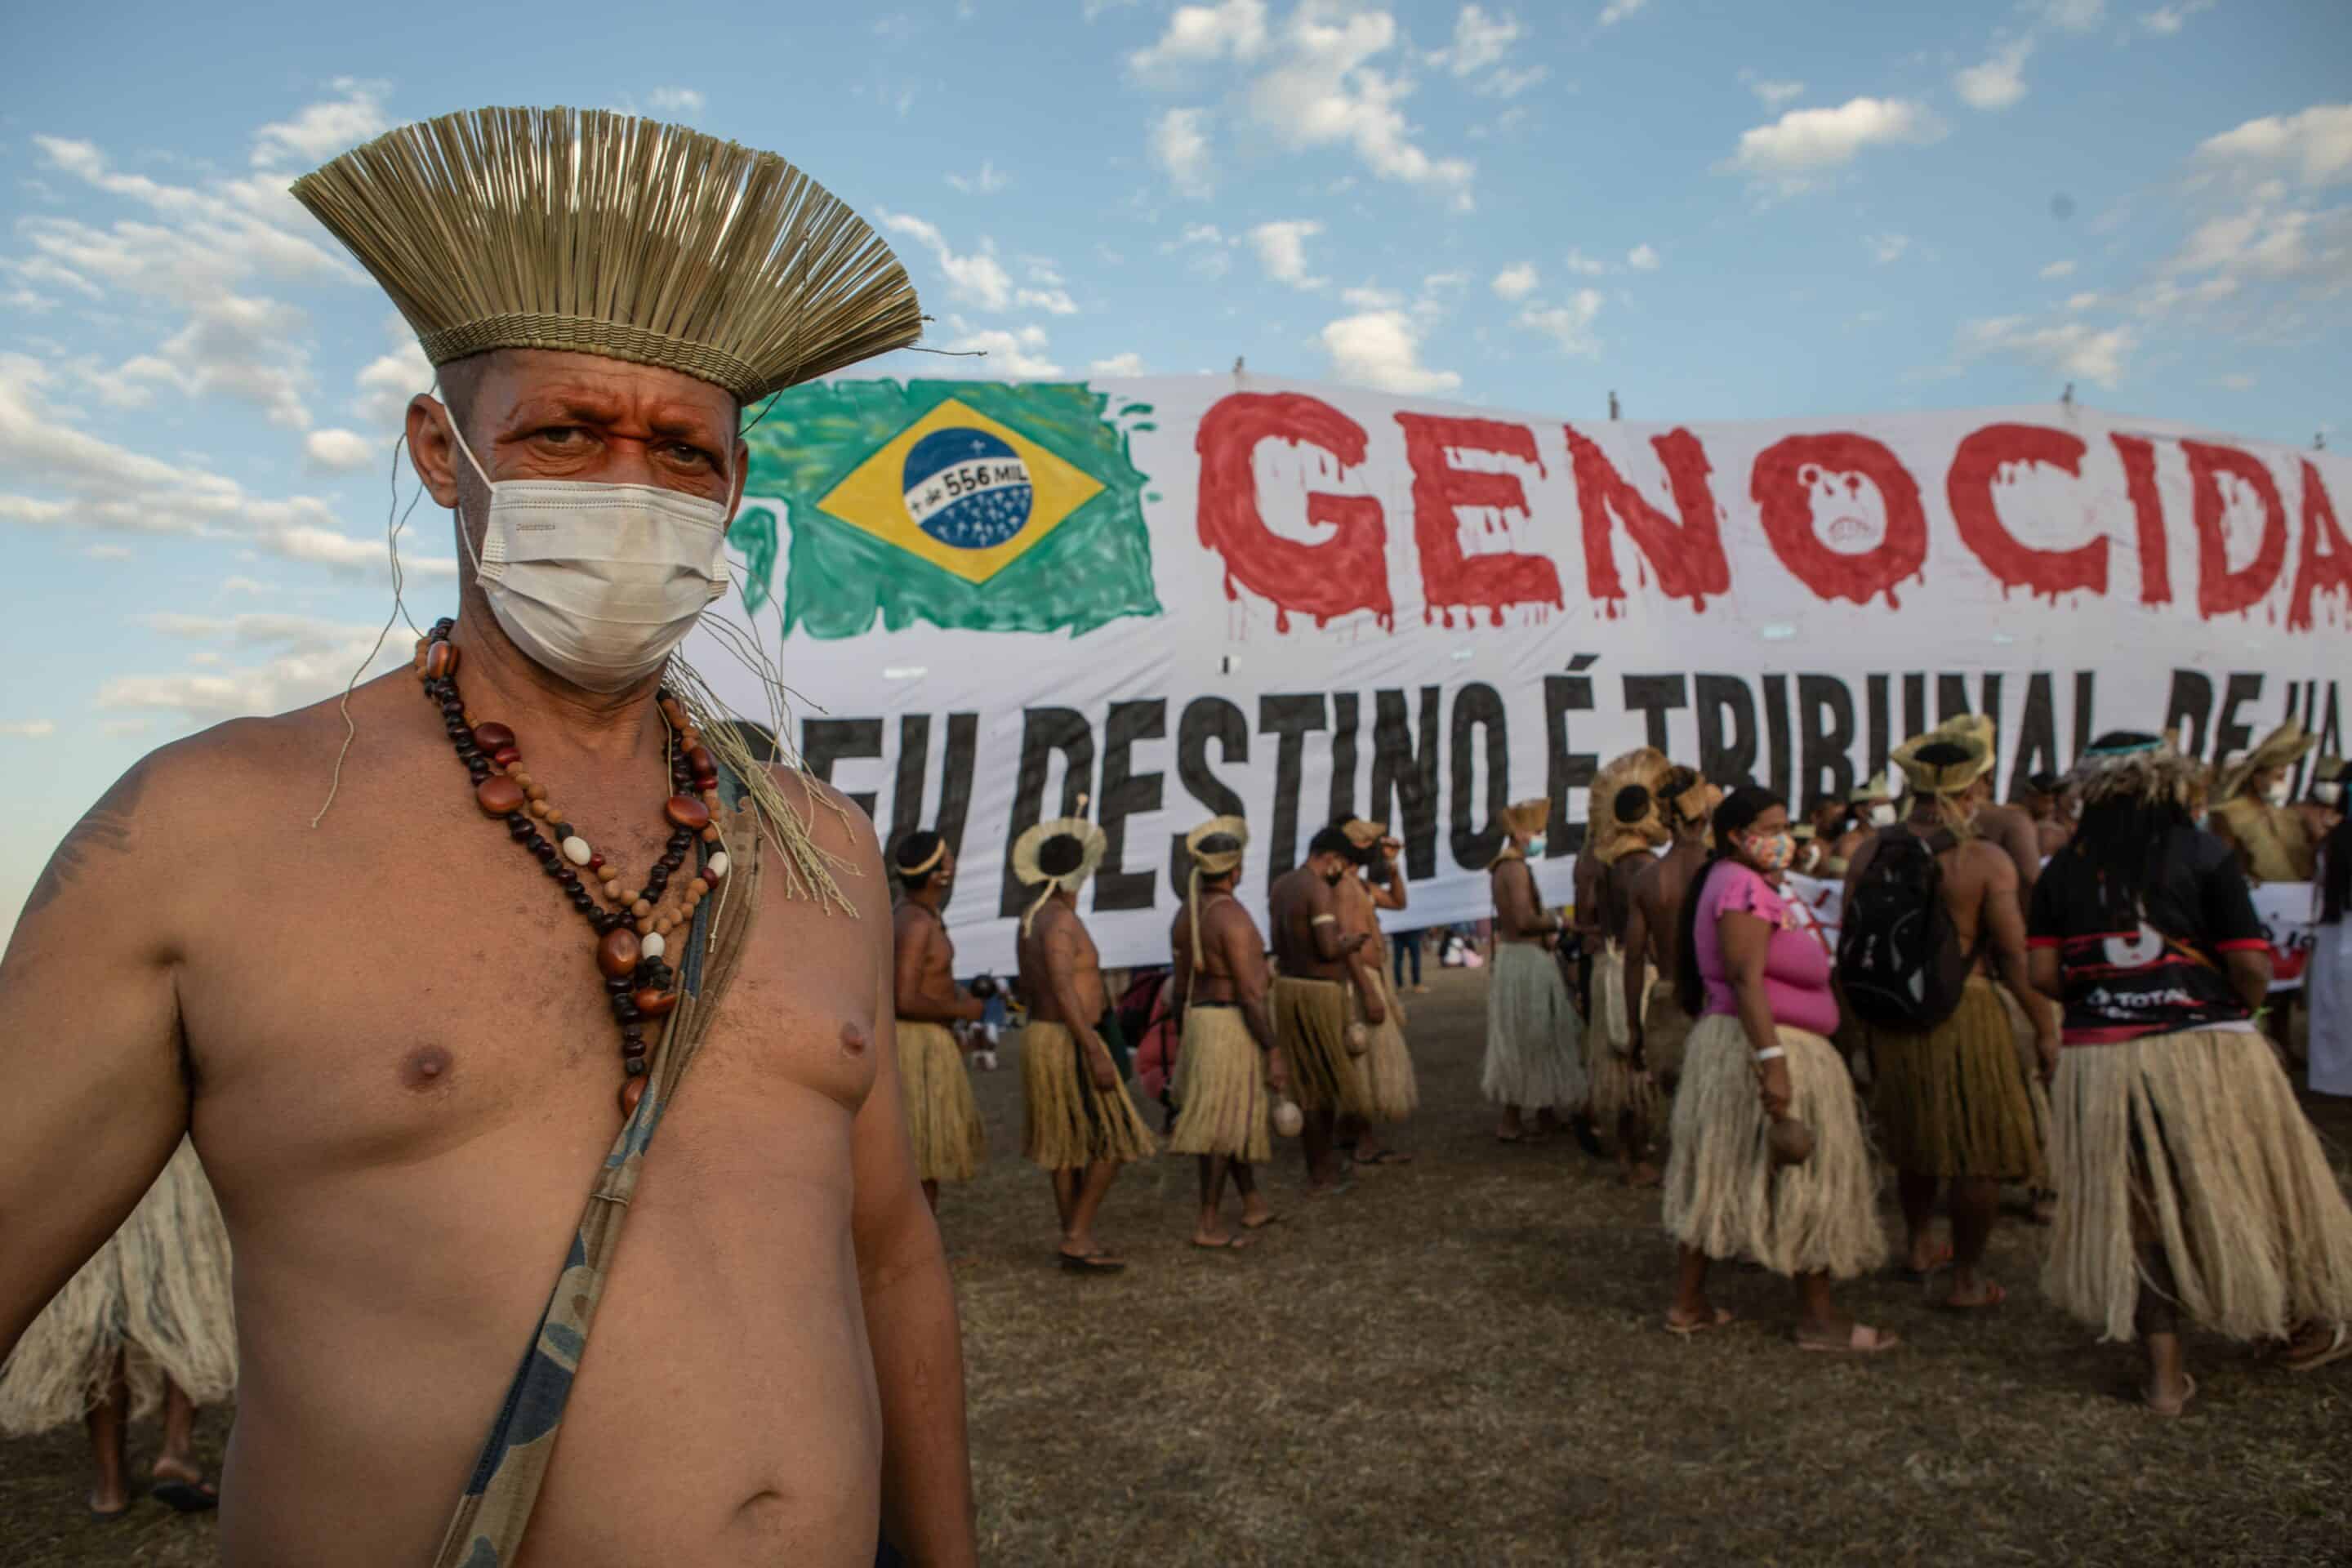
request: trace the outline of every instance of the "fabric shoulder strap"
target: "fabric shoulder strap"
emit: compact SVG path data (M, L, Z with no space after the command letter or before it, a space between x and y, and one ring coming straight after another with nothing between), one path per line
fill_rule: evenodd
M722 798L734 804L718 815L730 867L717 891L698 905L677 966L679 998L650 1057L646 1089L604 1159L545 1308L445 1533L433 1568L501 1568L516 1561L543 1480L647 1148L704 1037L747 945L760 901L762 837L757 816L742 807L740 782L722 766Z

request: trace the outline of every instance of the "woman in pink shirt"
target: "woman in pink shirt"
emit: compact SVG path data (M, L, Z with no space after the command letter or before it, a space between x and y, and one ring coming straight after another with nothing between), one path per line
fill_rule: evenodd
M1684 1335L1723 1326L1732 1316L1709 1303L1704 1288L1710 1261L1746 1256L1795 1280L1799 1300L1798 1345L1808 1351L1869 1354L1893 1349L1899 1340L1836 1312L1829 1283L1881 1265L1887 1251L1875 1210L1875 1176L1847 1068L1827 1037L1839 1025L1827 949L1818 931L1779 891L1795 847L1783 799L1751 784L1736 790L1716 808L1711 855L1696 874L1681 914L1682 951L1693 957L1677 974L1682 1006L1696 1018L1673 1114L1672 1152L1664 1184L1664 1221L1681 1246L1678 1277L1665 1326ZM1775 1163L1774 1124L1792 1121L1811 1131L1811 1151L1800 1163Z

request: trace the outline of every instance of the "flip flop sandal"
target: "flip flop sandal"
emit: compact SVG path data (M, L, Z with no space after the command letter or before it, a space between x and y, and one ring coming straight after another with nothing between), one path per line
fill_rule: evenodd
M2291 1373L2303 1373L2317 1370L2352 1356L2352 1327L2339 1321L2335 1327L2332 1341L2326 1348L2302 1358L2287 1355L2280 1359Z
M131 1500L119 1509L102 1510L86 1504L86 1511L90 1520L102 1523L113 1523L125 1520L134 1513L137 1498L135 1493Z
M1233 1236L1222 1242L1206 1242L1194 1238L1190 1241L1190 1247L1202 1250L1227 1252L1242 1250L1251 1245L1246 1237L1242 1236Z
M1728 1308L1716 1308L1710 1319L1706 1320L1678 1323L1669 1315L1664 1324L1665 1331L1671 1334L1686 1339L1726 1328L1737 1321L1735 1315Z
M1801 1351L1814 1353L1868 1357L1885 1353L1899 1347L1902 1342L1900 1337L1857 1322L1853 1325L1846 1342L1842 1344L1798 1337L1795 1342Z
M1960 1315L1990 1311L2000 1307L2009 1297L2005 1288L1996 1282L1988 1282L1986 1300L1974 1302L1962 1302L1948 1298L1936 1303L1938 1310Z
M1123 1271L1127 1265L1124 1260L1114 1258L1106 1254L1097 1253L1081 1257L1057 1251L1056 1255L1064 1269L1075 1272L1095 1274L1108 1274Z
M217 1509L219 1501L217 1494L201 1483L172 1479L154 1482L150 1489L150 1495L175 1511L183 1513L205 1512Z
M1277 1213L1255 1221L1244 1218L1240 1223L1245 1231L1260 1231L1281 1222L1283 1215Z

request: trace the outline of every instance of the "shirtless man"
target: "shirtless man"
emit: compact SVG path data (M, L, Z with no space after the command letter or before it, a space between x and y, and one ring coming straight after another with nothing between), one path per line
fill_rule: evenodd
M1672 1094L1678 1084L1685 1045L1695 1021L1683 1012L1675 988L1680 967L1679 936L1682 905L1696 874L1707 857L1712 814L1721 792L1705 782L1694 769L1676 766L1660 791L1663 816L1673 837L1666 854L1642 866L1628 900L1623 938L1625 1003L1632 1031L1632 1052L1636 1068L1653 1074L1665 1093ZM1654 966L1654 982L1646 978Z
M2065 809L2065 782L2059 774L2046 773L2034 775L2029 782L2021 806L2033 826L2040 857L2045 860L2056 855L2071 840L2074 824Z
M937 832L910 833L897 848L892 864L904 892L894 911L894 988L899 1075L915 1161L926 1199L936 1215L940 1181L968 1181L975 1174L985 1149L985 1133L962 1053L969 1041L964 1030L983 1016L986 1004L960 988L953 978L954 949L941 912L952 890L957 859Z
M2344 759L2332 755L2321 755L2314 763L2305 799L2295 804L2294 809L2303 818L2309 841L2315 846L2324 842L2344 817Z
M2025 953L2025 924L2012 855L1993 839L1973 833L1993 755L1980 740L1945 728L1899 748L1895 759L1912 783L1913 813L1906 823L1884 829L1864 847L1846 876L1844 909L1853 920L1857 895L1876 858L1916 838L1937 855L1941 893L1960 951L1975 960L1958 1010L1926 1034L1866 1024L1875 1070L1875 1124L1882 1150L1895 1167L1908 1236L1910 1272L1924 1279L1940 1262L1932 1232L1936 1196L1948 1173L1954 1285L1944 1304L1961 1310L1998 1307L2007 1293L1980 1270L2003 1181L2030 1182L2041 1173L2031 1104L2014 1068L2013 1026L1993 987L1996 974L2034 1022L2044 1081L2056 1067L2058 1037L2049 1004L2032 990Z
M1024 919L1016 951L1020 988L1031 1009L1023 1037L1024 1079L1029 1117L1028 1156L1051 1176L1060 1231L1061 1267L1077 1272L1116 1273L1126 1264L1096 1242L1094 1221L1122 1165L1151 1156L1157 1142L1129 1095L1110 1042L1118 1036L1094 942L1076 909L1076 893L1101 858L1101 829L1090 822L1066 819L1044 824L1025 837L1036 844L1034 869L1020 846L1014 852L1016 872L1045 891Z
M404 668L331 703L220 725L152 752L111 787L59 847L15 928L0 984L0 1352L120 1222L190 1130L224 1212L234 1254L241 1384L221 1491L220 1551L229 1563L410 1567L433 1563L621 1129L625 1068L594 933L481 801L438 708ZM855 805L793 772L771 776L835 866L852 911L797 893L780 865L757 881L756 918L734 978L647 1153L516 1568L794 1563L867 1568L882 1532L917 1564L975 1562L957 1316L939 1237L910 1159L894 1057L891 940L880 847ZM656 704L660 659L610 690L562 676L495 616L474 570L493 500L452 437L453 423L494 482L547 479L647 488L731 510L745 473L737 397L693 375L588 353L499 349L443 367L443 397L411 402L405 439L424 488L458 515L457 618L446 641L467 709L511 730L533 775L611 866L646 868L666 854L672 727ZM646 650L610 642L610 623L565 620L583 648L639 665ZM347 736L331 808L319 815Z
M1239 817L1219 817L1203 824L1188 836L1186 847L1196 868L1189 896L1171 924L1172 977L1170 994L1181 1043L1178 1058L1180 1110L1170 1149L1197 1156L1202 1207L1191 1245L1206 1249L1236 1250L1247 1245L1246 1233L1261 1229L1277 1217L1255 1186L1253 1166L1271 1157L1271 1100L1288 1094L1289 1079L1267 1000L1271 983L1262 935L1234 891L1247 841L1246 824ZM1222 1221L1223 1189L1229 1175L1243 1202L1240 1236Z
M1622 1179L1632 1187L1657 1186L1660 1173L1648 1156L1655 1101L1654 1081L1636 1052L1638 1008L1622 1012L1622 1044L1612 1037L1628 997L1625 978L1632 891L1642 874L1654 863L1653 847L1670 834L1658 797L1646 783L1613 789L1604 808L1614 823L1597 848L1590 837L1585 859L1605 861L1599 876L1594 904L1605 953L1595 970L1595 993L1587 1015L1585 1059L1590 1081L1591 1119L1616 1139L1616 1160ZM1663 784L1672 773L1662 755L1648 752L1643 776ZM1599 823L1588 830L1599 836Z
M1505 808L1506 847L1490 867L1496 942L1487 994L1488 1031L1481 1083L1485 1098L1501 1107L1496 1138L1513 1144L1529 1138L1523 1114L1535 1111L1538 1137L1556 1125L1556 1109L1582 1107L1588 1091L1579 1023L1564 975L1553 954L1563 931L1559 915L1545 906L1531 864L1543 856L1550 802L1538 796ZM1587 1152L1599 1153L1597 1139Z
M1277 973L1272 990L1277 1037L1304 1120L1302 1144L1311 1197L1337 1191L1344 1179L1333 1142L1338 1115L1363 1110L1361 1081L1348 1041L1356 971L1351 960L1370 942L1366 934L1345 935L1339 923L1337 887L1356 864L1352 847L1339 826L1320 829L1310 842L1306 862L1276 880L1269 893L1269 913ZM1368 995L1358 1000L1377 1007L1379 997Z

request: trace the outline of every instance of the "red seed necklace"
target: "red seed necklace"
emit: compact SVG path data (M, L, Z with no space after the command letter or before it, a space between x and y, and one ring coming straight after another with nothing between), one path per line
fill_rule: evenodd
M417 644L415 666L426 697L437 706L457 754L474 782L475 802L487 816L505 822L511 837L534 857L598 936L594 957L621 1036L625 1079L619 1095L624 1116L633 1113L644 1089L649 1059L644 1025L667 1016L678 1002L674 968L664 961L671 933L690 924L697 907L728 872L728 859L713 816L719 803L717 764L676 698L665 689L656 698L670 733L668 754L673 793L662 807L671 830L664 851L639 888L628 888L550 799L546 789L525 771L514 731L500 722L481 721L466 707L455 683L460 650L447 640L455 622L445 617ZM672 898L668 886L699 837L702 842L701 864Z

